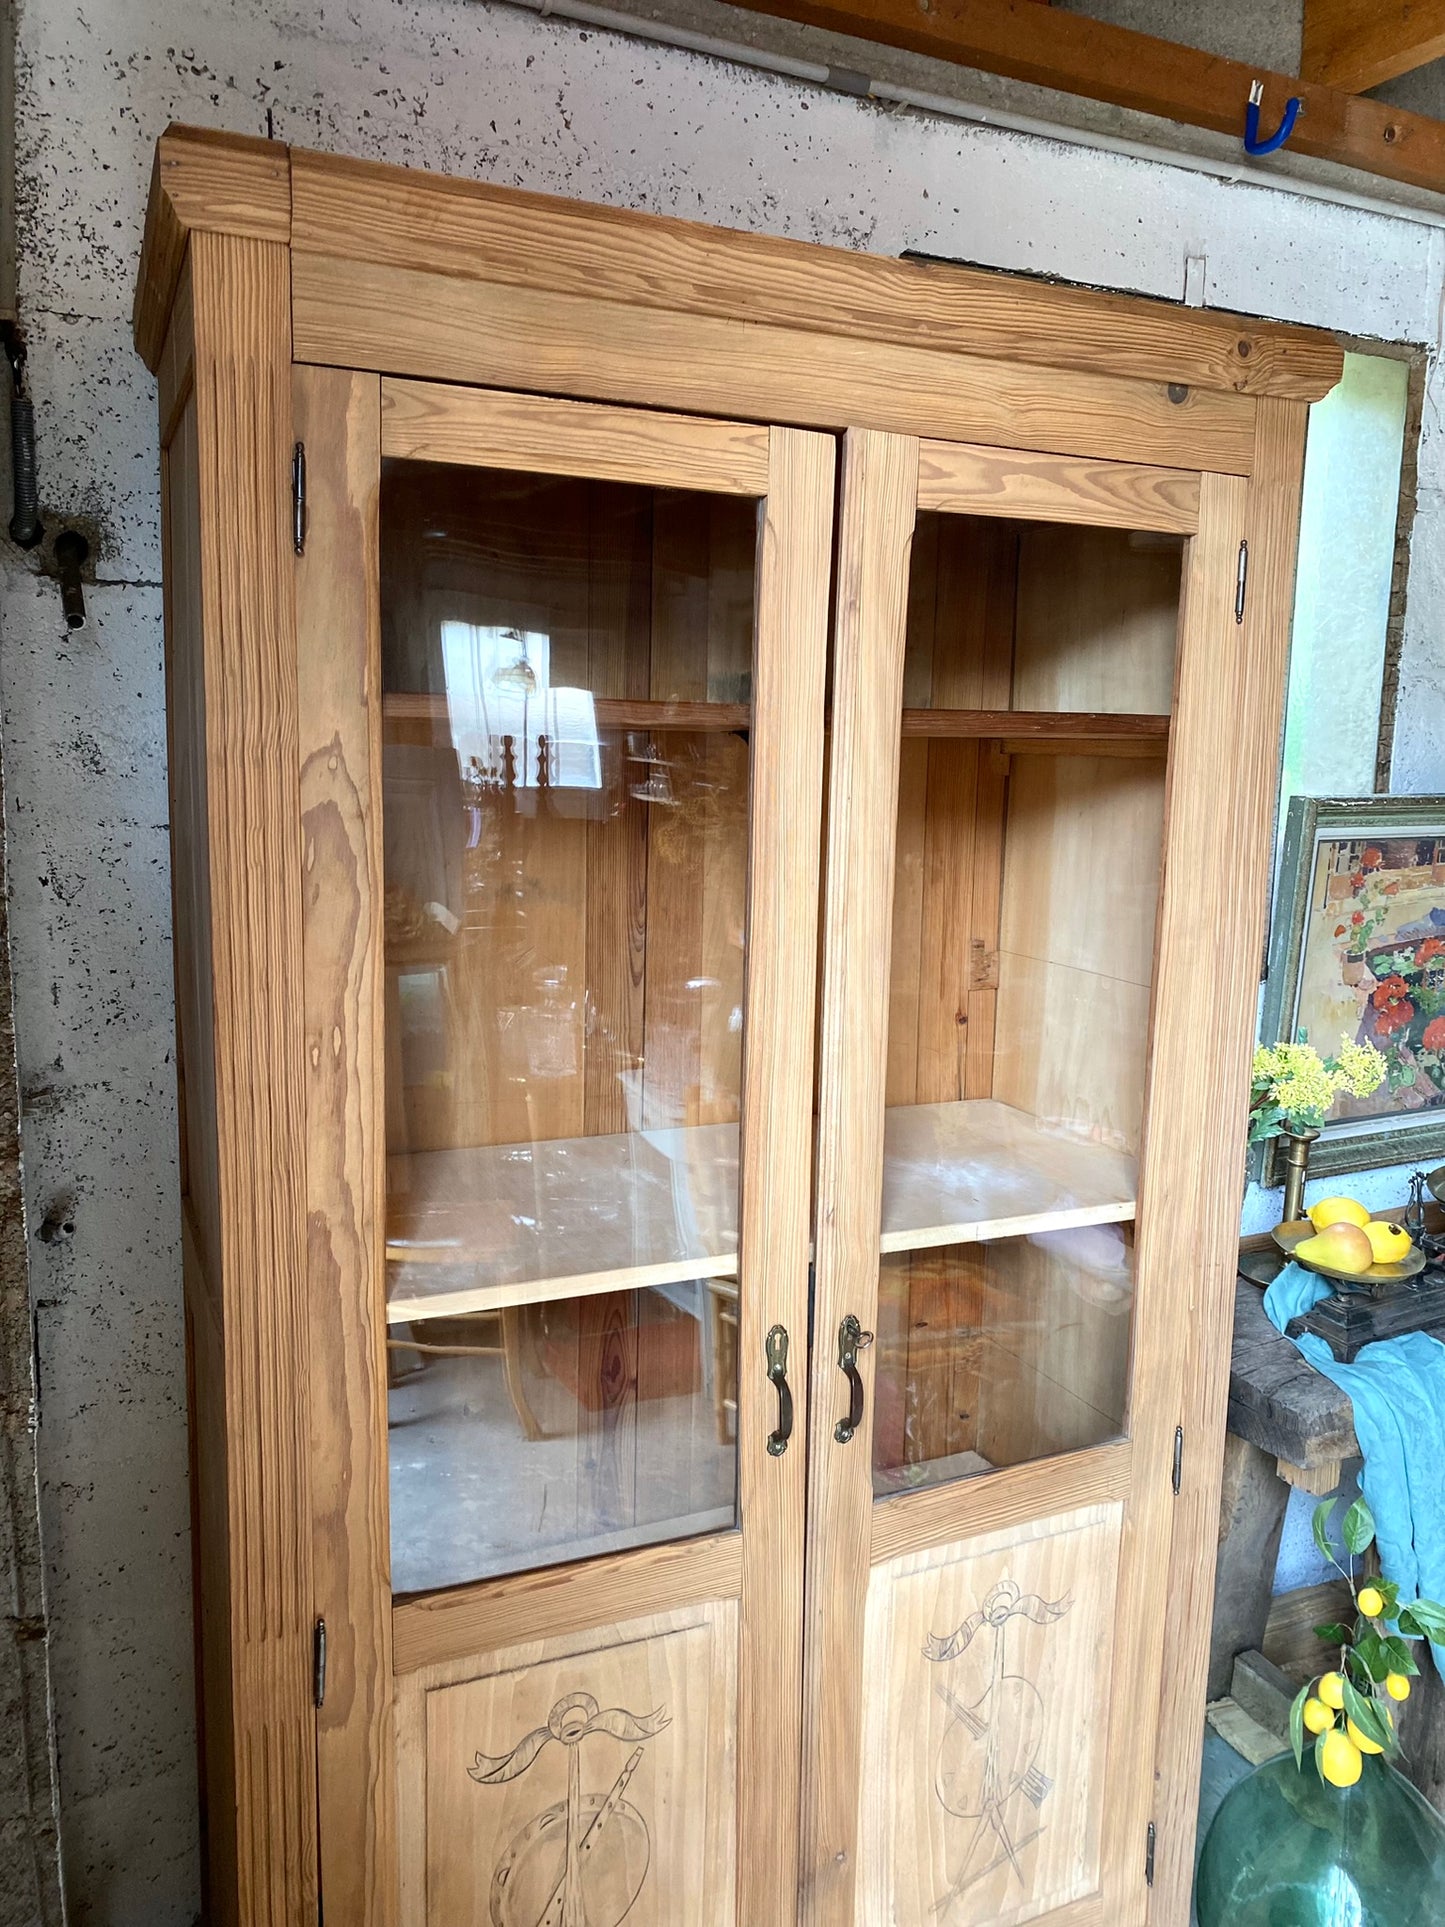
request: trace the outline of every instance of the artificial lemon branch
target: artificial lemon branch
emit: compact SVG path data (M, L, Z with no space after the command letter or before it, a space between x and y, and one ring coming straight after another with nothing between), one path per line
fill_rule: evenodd
M1378 1578L1357 1587L1354 1573L1340 1559L1326 1529L1335 1501L1327 1498L1315 1510L1312 1527L1315 1543L1348 1582L1356 1612L1354 1624L1331 1623L1315 1627L1317 1636L1340 1649L1339 1669L1319 1676L1300 1690L1290 1710L1291 1741L1297 1766L1302 1769L1306 1732L1314 1736L1314 1761L1322 1779L1342 1789L1359 1782L1365 1756L1399 1754L1391 1702L1405 1702L1418 1669L1409 1644L1412 1639L1445 1640L1445 1607L1423 1598L1402 1607L1397 1584ZM1358 1558L1375 1540L1375 1521L1363 1498L1352 1503L1340 1524L1345 1550Z

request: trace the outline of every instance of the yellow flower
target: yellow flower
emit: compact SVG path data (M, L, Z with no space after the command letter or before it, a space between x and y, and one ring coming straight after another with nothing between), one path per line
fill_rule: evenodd
M1355 1097L1365 1097L1378 1088L1386 1074L1386 1062L1381 1053L1372 1046L1351 1043L1347 1038L1342 1038L1336 1059L1338 1067L1333 1080L1337 1089L1346 1090Z

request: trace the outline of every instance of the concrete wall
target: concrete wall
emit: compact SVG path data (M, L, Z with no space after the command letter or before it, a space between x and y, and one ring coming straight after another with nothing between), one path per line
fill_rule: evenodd
M1351 332L1436 344L1443 278L1437 229L1047 141L894 113L734 67L465 0L20 0L18 121L22 315L31 335L45 499L55 513L89 517L100 547L89 630L66 636L54 587L12 552L0 563L0 725L6 771L24 1143L33 1243L41 1395L40 1470L48 1560L64 1849L73 1922L170 1927L196 1912L185 1433L176 1179L154 396L127 326L152 141L171 117L259 133L270 109L279 138L507 183L890 253L908 248L1177 298L1187 256L1206 256L1209 301ZM1445 788L1445 703L1442 389L1436 376L1427 417L1396 767L1401 788Z

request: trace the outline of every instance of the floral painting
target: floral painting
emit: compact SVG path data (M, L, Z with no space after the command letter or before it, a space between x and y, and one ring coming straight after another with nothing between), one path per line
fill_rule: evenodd
M1445 798L1294 799L1292 800L1270 966L1265 1036L1269 1042L1305 1039L1325 1052L1344 1044L1375 1047L1385 1059L1386 1079L1366 1095L1339 1089L1326 1116L1326 1139L1354 1146L1320 1162L1327 1144L1318 1145L1311 1169L1338 1170L1417 1158L1428 1163L1445 1151ZM1383 1130L1392 1136L1388 1147L1378 1140Z

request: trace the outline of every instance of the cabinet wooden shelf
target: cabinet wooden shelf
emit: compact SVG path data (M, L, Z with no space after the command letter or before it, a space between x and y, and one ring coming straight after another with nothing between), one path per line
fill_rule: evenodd
M736 1277L737 1126L715 1125L516 1145L425 1152L392 1159L386 1252L389 1275L387 1317L394 1324L601 1293ZM995 1099L890 1108L886 1118L881 1254L893 1254L1129 1220L1135 1213L1136 1160L1121 1151L1058 1131Z
M1164 754L1171 724L1168 715L1115 712L1061 712L909 707L902 711L902 734L906 739L1003 740L1023 751L1030 747L1123 745L1147 753ZM599 697L593 701L597 729L675 730L701 733L745 731L751 727L751 704L704 701L629 700ZM389 721L447 723L452 712L448 696L423 692L391 692L383 697L383 714Z
M703 733L723 733L750 729L752 712L750 704L684 700L625 699L598 697L593 700L597 730L673 730ZM446 725L453 711L448 697L441 694L397 692L383 696L383 716L390 721L429 721Z

